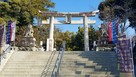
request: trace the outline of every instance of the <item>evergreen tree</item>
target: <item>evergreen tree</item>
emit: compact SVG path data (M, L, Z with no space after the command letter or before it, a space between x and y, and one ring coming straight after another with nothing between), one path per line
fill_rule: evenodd
M136 0L106 0L102 2L101 2L98 7L99 11L100 9L99 17L101 20L106 21L111 21L116 17L117 17L121 20L120 21L124 23L124 27L125 27L126 21L128 18L130 22L130 26L129 24L130 27L135 27L136 25L136 3L135 5L136 1Z

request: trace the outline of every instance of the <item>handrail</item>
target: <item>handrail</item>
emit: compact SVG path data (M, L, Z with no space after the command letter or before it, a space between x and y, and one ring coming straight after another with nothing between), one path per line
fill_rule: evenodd
M59 70L61 65L61 61L64 53L65 47L65 42L63 42L62 54L60 50L57 56L57 60L56 58L55 64L53 68L52 72L50 76L53 77L58 77L59 73ZM55 53L53 55L53 51L49 58L45 67L40 77L46 77L48 72L50 71L48 71L50 67L50 65L54 57ZM49 63L49 67L48 65ZM46 70L46 68L47 68L47 69Z
M52 72L51 77L58 77L59 75L60 68L62 59L64 54L64 48L62 48L62 54L60 50L56 60L54 67Z
M4 59L6 55L10 50L8 50L12 47L10 46L8 46L4 51L3 49L3 54L2 52L0 56L2 61L3 57Z
M57 71L58 76L57 74L58 77L59 75L59 73L61 65L62 60L64 53L64 51L66 50L62 49L62 54L60 60Z
M45 77L47 74L50 67L50 65L53 59L56 52L57 51L53 51L50 56L45 67L44 68L43 72L42 72L40 77Z

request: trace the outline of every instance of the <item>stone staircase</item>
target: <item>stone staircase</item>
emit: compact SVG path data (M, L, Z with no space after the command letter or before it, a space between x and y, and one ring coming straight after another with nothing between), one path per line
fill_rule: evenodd
M49 58L52 53L53 52L40 52L36 51L38 52L34 51L35 52L29 51L17 51L19 52L14 52L8 61L3 69L0 73L0 77L40 77L42 72L44 72L42 71L46 69L44 69L47 63ZM57 51L52 62L51 67L48 71L50 71L51 72L53 68L54 64L55 60L56 62L57 53L58 53Z
M61 65L59 77L119 77L119 74L117 68L118 70L117 63L117 58L115 52L110 52L112 51L107 52L101 51L103 52L88 51L90 52L76 51L67 51L69 52L65 52L64 55L63 60Z
M59 77L119 77L118 71L117 68L117 61L116 57L115 52L96 52L92 51L88 52L78 51L66 51L64 54L64 56L61 65ZM51 77L52 70L54 66L54 64L58 55L58 52L56 52L52 62L50 65L50 67L47 73L43 72L43 70L45 71L48 69L45 69L46 65L47 64L51 54L53 53L51 52L41 52L23 51L17 51L19 52L14 52L8 61L3 69L0 73L0 77ZM40 75L43 73L43 76ZM45 73L46 75L46 76L44 75Z

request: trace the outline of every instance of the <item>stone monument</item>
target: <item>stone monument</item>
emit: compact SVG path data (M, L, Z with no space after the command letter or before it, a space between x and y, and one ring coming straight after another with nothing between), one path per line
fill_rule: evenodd
M24 37L21 38L20 45L22 47L21 50L27 50L32 51L36 51L36 40L33 35L34 31L32 27L32 25L28 25L27 29L26 29Z

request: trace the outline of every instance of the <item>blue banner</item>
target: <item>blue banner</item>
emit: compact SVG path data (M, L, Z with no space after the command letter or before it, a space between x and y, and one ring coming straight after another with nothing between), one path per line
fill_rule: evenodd
M114 18L113 22L112 20L112 39L114 44L116 44L118 40L117 39L117 18Z
M10 20L9 19L8 23L6 35L6 44L10 44L11 34L10 36L11 32L11 27L12 21Z

